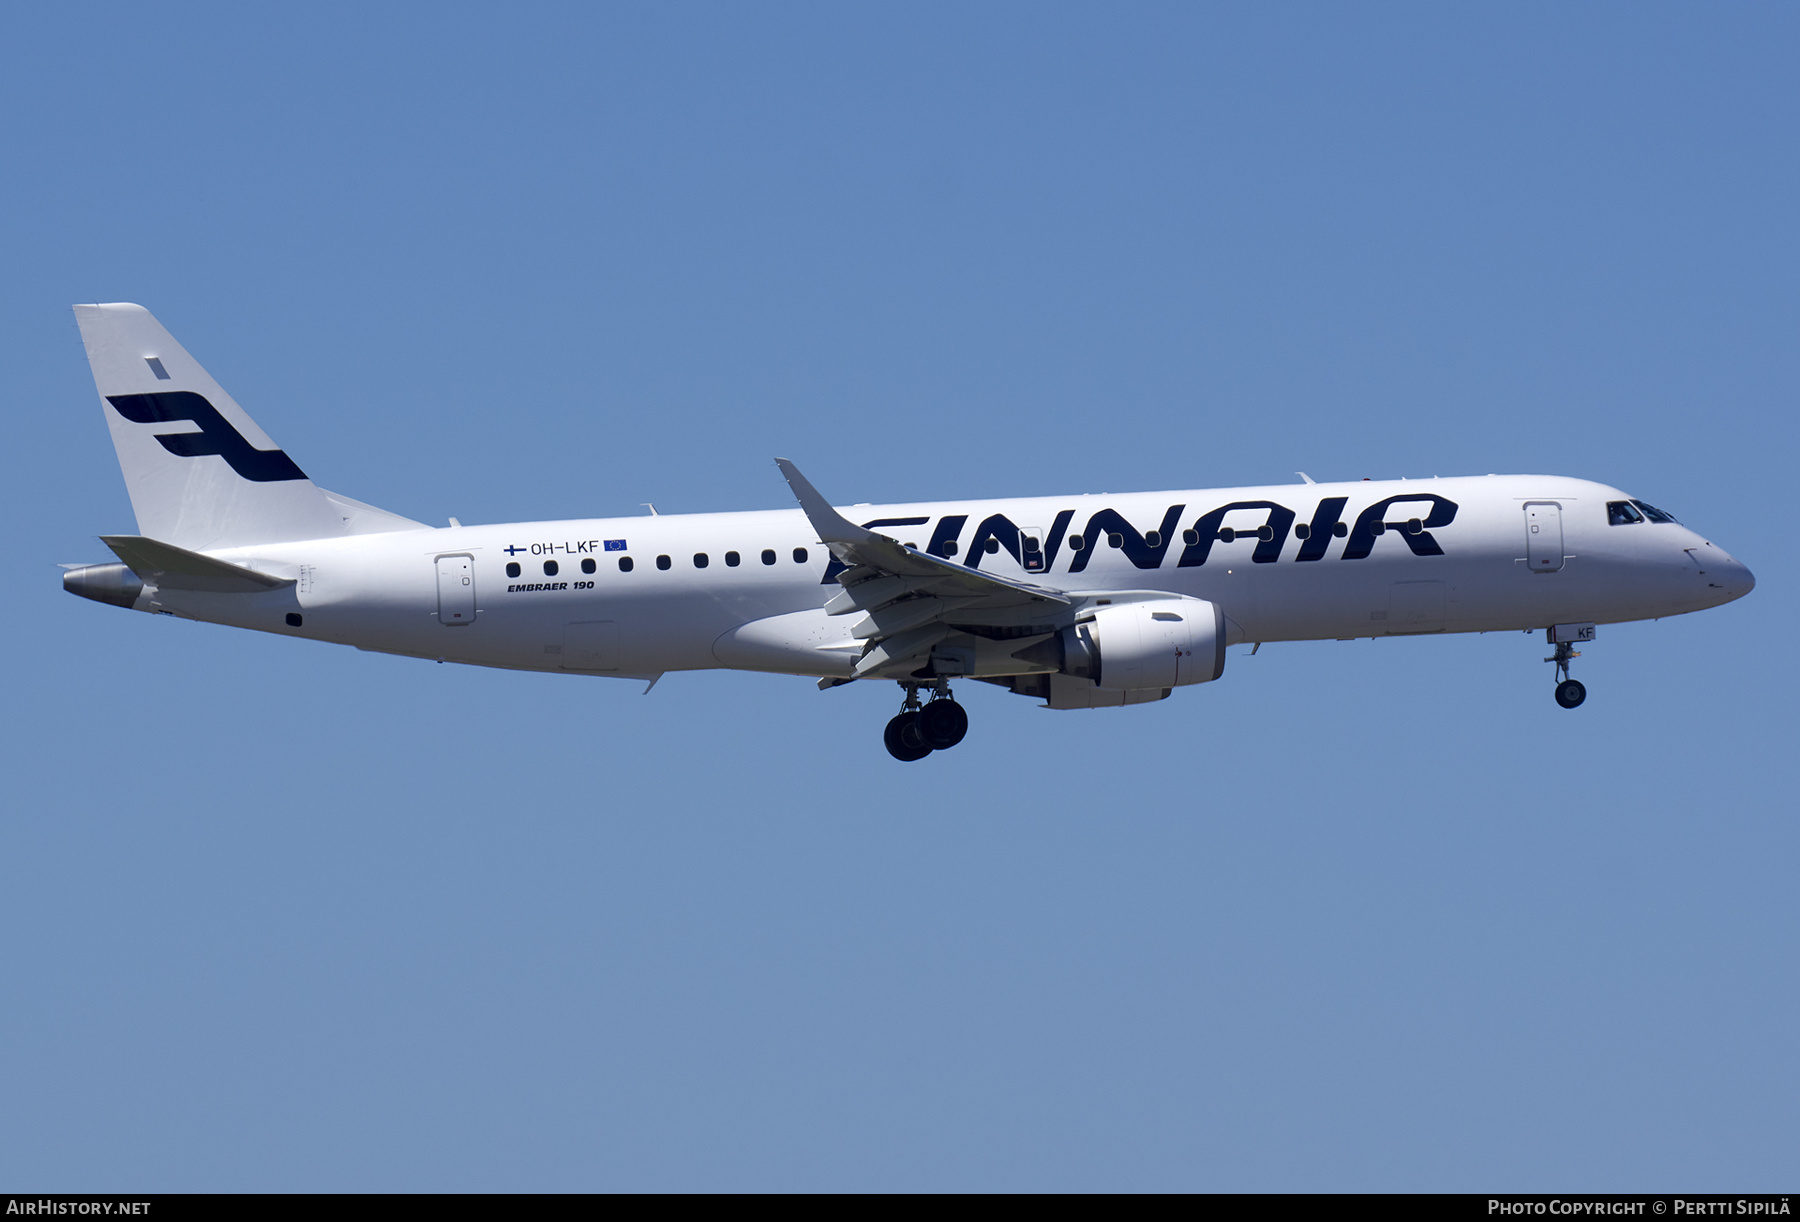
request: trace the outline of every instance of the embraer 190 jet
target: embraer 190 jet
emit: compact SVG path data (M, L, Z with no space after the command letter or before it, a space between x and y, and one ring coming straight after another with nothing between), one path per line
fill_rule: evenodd
M1230 643L1543 629L1555 651L1557 703L1574 709L1586 696L1568 666L1597 625L1695 612L1743 597L1755 583L1745 566L1662 510L1613 487L1563 476L1525 475L1295 485L834 508L788 460L776 459L800 509L434 528L317 487L141 305L101 304L74 307L140 533L100 537L121 562L68 568L62 581L72 594L122 607L446 662L648 680L669 671L730 668L814 677L823 690L863 679L898 682L904 703L884 731L888 751L907 762L957 745L969 726L951 680L989 682L1061 710L1161 701L1176 688L1219 679Z

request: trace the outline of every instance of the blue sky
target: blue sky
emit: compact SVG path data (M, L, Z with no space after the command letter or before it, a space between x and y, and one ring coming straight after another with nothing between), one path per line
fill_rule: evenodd
M955 6L102 6L10 8L0 84L0 321L21 361L3 387L12 550L0 839L0 1180L21 1189L1785 1189L1800 1165L1792 584L1800 16L1781 5ZM1697 617L1607 628L1577 665L1589 702L1558 710L1542 641L1514 634L1233 649L1223 681L1145 708L1056 714L993 688L972 692L966 745L905 769L880 748L891 691L717 672L640 685L442 666L126 613L64 595L55 564L108 559L95 537L134 526L67 306L95 299L145 303L321 485L435 523L790 506L770 456L791 455L838 502L1234 485L1269 481L1540 471L1606 480L1675 512L1758 574L1750 599Z

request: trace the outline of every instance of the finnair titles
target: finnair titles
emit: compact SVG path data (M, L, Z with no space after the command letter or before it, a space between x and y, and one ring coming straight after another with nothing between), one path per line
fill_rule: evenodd
M1230 643L1543 629L1556 667L1555 701L1572 710L1586 698L1568 667L1598 625L1699 611L1743 597L1755 583L1745 566L1665 512L1614 487L1562 476L1526 475L1299 485L834 508L790 461L776 459L800 509L435 528L317 487L142 306L110 304L74 307L140 533L100 537L120 562L70 568L62 578L67 591L117 606L434 660L654 681L667 671L730 668L814 677L822 690L861 680L897 682L903 702L883 733L890 754L908 762L958 744L969 726L952 681L985 681L1066 711L1146 703L1221 677Z

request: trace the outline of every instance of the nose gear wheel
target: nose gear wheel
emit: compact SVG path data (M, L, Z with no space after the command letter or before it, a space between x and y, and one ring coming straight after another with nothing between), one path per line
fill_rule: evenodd
M1569 677L1569 669L1571 661L1580 655L1568 641L1556 645L1555 654L1543 661L1555 663L1559 680L1554 690L1554 696L1558 705L1566 709L1573 709L1582 704L1586 697L1585 685Z

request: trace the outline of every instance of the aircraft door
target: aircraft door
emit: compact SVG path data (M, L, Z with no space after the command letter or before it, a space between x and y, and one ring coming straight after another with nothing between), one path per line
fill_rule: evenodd
M1563 566L1563 535L1559 504L1552 502L1531 502L1524 506L1527 535L1527 567L1533 572L1555 572Z
M1045 571L1046 567L1043 549L1044 533L1041 528L1021 526L1019 530L1020 562L1023 569L1029 573L1040 573Z
M445 626L461 626L472 624L476 617L475 592L473 582L472 557L465 555L450 555L437 557L438 618Z

